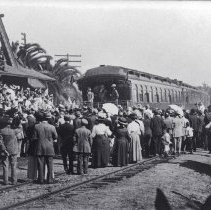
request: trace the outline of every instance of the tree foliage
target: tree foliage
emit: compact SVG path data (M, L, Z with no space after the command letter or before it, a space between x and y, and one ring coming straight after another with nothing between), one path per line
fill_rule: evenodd
M67 59L62 58L54 62L52 56L48 55L45 49L44 49L37 43L28 43L25 45L21 45L17 42L12 42L12 48L14 52L19 63L25 67L38 71L56 79L55 84L49 84L49 86L56 95L58 101L63 100L67 100L71 98L75 100L81 100L81 95L78 89L76 82L81 76L81 72L76 68L70 65Z

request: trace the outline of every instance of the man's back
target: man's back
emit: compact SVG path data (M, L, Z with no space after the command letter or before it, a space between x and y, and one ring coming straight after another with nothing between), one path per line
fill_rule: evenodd
M8 126L0 130L0 132L3 138L3 143L6 148L5 148L11 156L12 153L13 154L17 154L17 150L18 146L17 142L17 138L16 138L14 130L12 129Z
M154 116L151 120L151 127L153 136L161 136L162 134L163 129L164 125L163 119L159 116Z
M54 126L49 124L46 122L42 122L39 124L35 125L35 139L37 139L37 143L36 154L39 155L46 155L53 156L54 154L53 140L57 138L57 134L56 130Z
M61 142L63 146L69 144L73 144L73 140L71 139L73 139L74 131L74 126L69 123L66 122L65 124L61 125L60 126L58 132L59 135L61 139Z
M91 153L91 147L90 147L92 142L91 141L91 131L84 126L83 126L80 128L76 129L76 136L78 148L78 152L87 153Z

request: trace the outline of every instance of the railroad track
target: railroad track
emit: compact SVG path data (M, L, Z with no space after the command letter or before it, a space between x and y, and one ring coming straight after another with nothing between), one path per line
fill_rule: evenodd
M0 196L1 194L1 193L8 192L11 190L15 189L19 187L26 186L24 185L32 184L33 182L33 180L25 181L21 179L19 179L18 182L19 182L18 184L5 187L0 188ZM56 178L62 175L66 174L66 172L58 172L60 173L55 173L55 178Z
M11 209L22 207L26 208L28 207L32 207L31 204L44 199L49 199L55 195L59 198L64 197L70 197L87 191L92 189L96 189L110 184L118 182L124 179L125 178L129 178L135 175L160 163L164 163L170 159L161 159L158 157L154 157L143 161L111 172L91 178L87 178L87 180L76 183L77 184L68 185L68 182L64 183L63 187L58 188L60 189L53 190L53 189L49 192L41 194L37 196L32 197L28 199L23 200L19 202L13 203L9 205L0 208L0 210ZM33 205L36 209L36 203L35 206Z

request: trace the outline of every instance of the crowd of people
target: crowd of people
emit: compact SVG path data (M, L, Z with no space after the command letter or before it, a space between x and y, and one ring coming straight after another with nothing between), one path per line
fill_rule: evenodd
M0 153L3 166L3 180L6 186L8 183L8 167L11 166L11 176L12 184L17 184L17 178L16 172L17 162L17 158L21 156L27 156L28 160L28 177L38 183L43 184L45 181L45 171L47 171L47 183L54 183L53 158L55 154L60 154L62 158L64 169L67 174L88 174L88 167L98 168L107 166L111 164L114 166L123 166L140 161L144 157L157 156L166 157L170 155L179 155L187 152L191 154L195 151L197 147L202 147L211 153L211 132L208 131L211 127L211 106L204 110L196 109L179 111L169 108L165 110L155 109L152 110L149 106L144 107L142 106L123 108L119 105L118 108L118 114L112 115L107 111L102 108L96 108L84 106L82 108L60 105L56 108L53 104L53 96L39 89L33 91L29 89L23 90L13 86L1 85L0 92L1 107L0 108ZM77 170L73 164L75 159L77 162Z

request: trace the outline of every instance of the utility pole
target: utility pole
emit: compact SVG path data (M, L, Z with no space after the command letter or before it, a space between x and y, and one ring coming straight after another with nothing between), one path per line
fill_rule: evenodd
M22 43L25 47L26 43L26 33L23 33L22 31L21 36L22 34L22 39L20 40L23 40L23 43Z
M67 60L67 65L69 65L69 63L81 63L81 59L80 61L81 55L71 54L67 54L69 53L62 55L56 55L54 56L66 58ZM71 59L73 58L79 58L79 60ZM75 66L72 67L82 67L77 65Z

